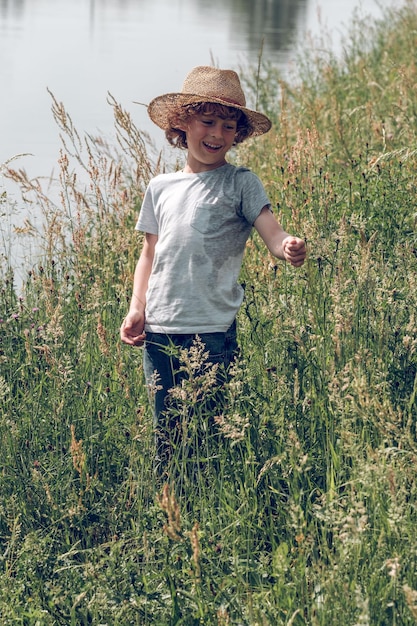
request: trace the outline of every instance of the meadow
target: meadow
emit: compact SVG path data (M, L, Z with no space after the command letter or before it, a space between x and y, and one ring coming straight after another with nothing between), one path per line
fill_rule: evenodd
M273 118L274 128L267 136L241 145L231 159L252 168L262 179L284 228L307 239L309 261L299 270L270 258L256 234L249 241L241 277L246 295L238 320L241 354L227 388L227 410L215 416L219 432L190 458L188 451L203 419L201 399L212 391L210 368L198 373L191 358L183 362L191 375L178 401L185 441L176 452L170 482L161 485L154 477L152 420L142 375L141 351L120 343L119 326L127 310L142 236L133 230L146 184L154 174L177 166L155 153L148 137L133 124L131 116L109 95L117 130L117 144L78 134L64 105L51 94L52 112L63 142L54 193L42 177L32 180L12 162L3 166L1 174L20 188L24 204L42 214L42 227L37 233L29 222L17 234L23 242L40 241L42 253L18 285L3 239L0 303L0 619L2 625L189 626L410 626L417 623L417 405L417 177L417 6L411 0L401 9L387 11L381 22L353 22L341 59L322 46L301 55L293 80L285 80L264 60L244 73L245 88L254 104ZM2 215L18 210L5 190L0 196Z

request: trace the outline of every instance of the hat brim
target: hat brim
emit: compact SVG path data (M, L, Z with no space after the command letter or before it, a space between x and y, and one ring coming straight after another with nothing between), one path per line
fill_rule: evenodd
M223 99L195 94L179 93L168 93L153 99L148 106L148 114L152 121L162 129L167 130L170 128L169 117L173 107L182 106L203 102L210 102L219 104L237 109L243 112L246 116L251 127L251 131L250 136L259 136L269 131L272 125L272 123L266 115Z

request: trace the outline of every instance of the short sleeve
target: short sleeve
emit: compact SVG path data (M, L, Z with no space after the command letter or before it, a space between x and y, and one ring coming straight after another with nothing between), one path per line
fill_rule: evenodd
M156 235L159 235L159 229L158 222L156 217L152 187L152 180L146 190L137 222L135 228L137 230Z
M244 169L243 168L237 172L238 188L238 192L240 195L240 205L242 215L252 226L265 206L271 206L270 200L266 193L262 183L258 176L250 170Z

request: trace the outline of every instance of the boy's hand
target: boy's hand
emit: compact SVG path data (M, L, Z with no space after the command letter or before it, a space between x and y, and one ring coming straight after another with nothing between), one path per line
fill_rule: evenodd
M282 245L283 254L285 260L295 267L299 267L303 265L306 257L306 245L304 240L297 237L292 236L288 236L283 240Z
M144 330L145 318L144 313L138 312L129 312L121 325L120 334L121 340L128 345L135 346L142 346L145 339L145 334Z

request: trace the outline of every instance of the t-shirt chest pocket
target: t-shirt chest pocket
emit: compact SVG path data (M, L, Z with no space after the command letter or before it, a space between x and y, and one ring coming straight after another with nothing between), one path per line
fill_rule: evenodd
M211 203L199 203L194 206L191 216L190 225L197 231L203 234L209 234L221 231L225 224L236 218L236 212L230 200L225 202L222 200L221 202Z

